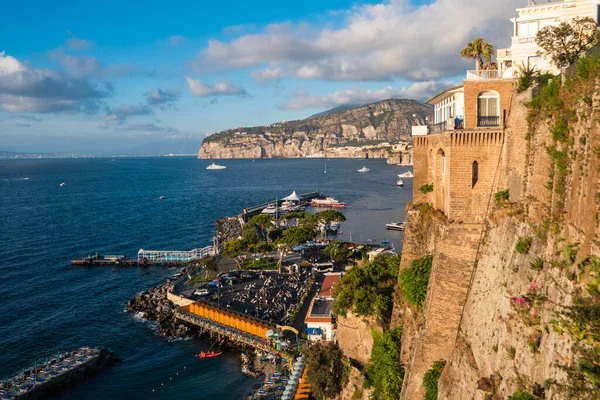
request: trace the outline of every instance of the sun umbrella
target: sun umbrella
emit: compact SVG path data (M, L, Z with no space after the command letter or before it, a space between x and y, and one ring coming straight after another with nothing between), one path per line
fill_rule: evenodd
M269 359L275 359L276 357L272 354L268 354L266 358Z
M267 338L268 337L272 337L275 333L276 332L272 330L268 330L266 333Z

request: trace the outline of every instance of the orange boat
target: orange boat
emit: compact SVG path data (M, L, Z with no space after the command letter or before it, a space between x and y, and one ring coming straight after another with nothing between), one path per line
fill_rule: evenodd
M201 359L211 358L218 357L223 353L221 352L216 352L212 351L208 352L201 351L201 352L197 354L197 357Z

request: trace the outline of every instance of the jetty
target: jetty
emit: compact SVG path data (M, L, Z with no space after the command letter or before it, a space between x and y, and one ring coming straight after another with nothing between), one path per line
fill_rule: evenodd
M270 205L275 205L275 203L278 207L286 200L283 198L279 199L244 208L242 212L239 216L244 222L248 222L253 216L259 214L264 209ZM324 197L324 195L318 191L316 191L298 195L302 202L308 204L311 200L315 198Z
M152 265L175 266L182 266L208 256L213 256L217 254L216 246L207 246L203 248L199 248L187 251L177 250L147 250L141 249L138 251L137 258L127 258L126 254L120 255L109 255L101 256L98 252L83 258L71 260L71 265L78 266L141 266Z
M32 367L24 369L13 377L0 382L0 399L30 400L46 398L61 391L86 378L95 374L119 361L113 353L106 350L83 347L73 351L59 354L39 364L35 362Z

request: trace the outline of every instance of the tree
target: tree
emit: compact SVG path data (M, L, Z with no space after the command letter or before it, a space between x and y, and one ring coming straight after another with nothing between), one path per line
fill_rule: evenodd
M292 247L313 239L315 236L315 232L313 228L308 226L300 226L296 227L289 228L283 231L282 237L278 240L278 244L280 249L280 257L278 263L278 270L281 274L283 260L285 256L290 251Z
M327 232L326 228L328 224L334 221L342 222L346 221L344 214L336 210L326 210L315 213L311 218L316 225L321 224L325 225L325 241L327 238Z
M324 251L326 256L328 256L331 261L336 262L342 261L347 259L350 253L348 246L346 243L339 241L331 241L327 246Z
M578 60L580 56L592 47L600 38L600 29L594 19L590 17L577 17L569 22L562 22L557 25L548 26L540 30L536 36L536 43L543 51L537 53L541 55L546 54L558 68L566 67Z
M249 223L257 225L260 227L261 231L268 241L268 235L265 235L265 230L269 230L268 229L273 227L273 219L272 215L266 214L259 214L254 216L253 216L249 222Z
M347 370L344 360L342 351L336 343L331 342L325 343L321 342L317 342L304 348L304 352L308 374L307 379L311 386L312 395L318 400L322 400L336 397L340 394L348 379Z
M239 256L241 252L245 249L246 245L242 239L232 239L224 244L223 247L223 254L228 257L233 258Z
M477 36L474 40L466 44L466 45L461 51L461 57L468 59L474 59L476 66L476 71L478 71L485 68L485 65L490 63L492 56L496 53L492 44L487 42L481 37Z
M216 272L218 268L212 257L204 257L199 260L197 265L205 272L205 278L207 278L210 271L211 272Z
M247 224L243 227L245 227L249 225L251 227L243 230L242 234L242 238L246 244L251 245L255 245L261 242L261 237L260 235L253 224Z

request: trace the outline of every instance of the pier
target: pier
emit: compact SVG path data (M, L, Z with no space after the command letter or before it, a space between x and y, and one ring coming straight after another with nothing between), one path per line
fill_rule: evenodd
M13 378L0 382L0 398L18 400L43 399L62 390L67 388L73 384L110 366L118 360L114 354L106 350L100 349L94 349L85 347L74 351L60 354L39 364L35 363L32 367L23 370Z
M208 256L213 256L217 254L214 246L208 246L203 248L199 248L187 251L173 250L148 250L140 249L136 259L127 258L126 255L108 255L102 256L98 253L83 258L71 260L71 265L78 266L133 266L156 265L164 265L169 266L184 265Z
M253 216L261 212L265 208L271 204L277 204L278 207L283 203L284 199L279 199L249 207L243 209L243 212L239 216L244 222L248 222ZM305 202L303 203L307 203L314 198L323 197L323 194L317 191L297 195Z

